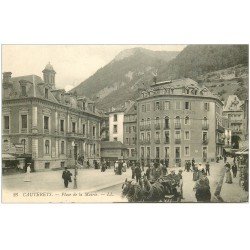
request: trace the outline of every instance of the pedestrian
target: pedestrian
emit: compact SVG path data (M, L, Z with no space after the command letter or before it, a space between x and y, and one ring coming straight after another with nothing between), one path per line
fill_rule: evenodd
M147 170L146 169L146 173L147 179L150 180L151 178L151 167L149 163Z
M227 157L228 156L224 155L224 163L228 162L227 161Z
M91 168L90 167L90 163L88 158L87 163L87 169Z
M183 181L182 172L184 171L180 170L179 170L178 174L179 182L180 191L181 199L184 199L183 194Z
M118 161L115 161L114 168L115 175L116 174L118 174L118 164L119 166Z
M127 164L126 161L124 161L122 167L122 171L125 172L126 172L127 168Z
M64 180L64 184L65 188L68 188L68 183L73 181L71 179L72 174L67 168L66 166L64 172L63 170L62 179Z
M229 163L227 162L226 166L225 164L226 170L226 179L225 183L232 184L233 183L232 180L231 167Z
M143 159L141 162L142 170L144 173L144 168L145 164Z
M206 172L205 170L207 176L208 174L210 177L210 165L208 161L205 166L206 168Z
M27 163L27 167L25 176L24 181L25 182L30 182L31 181L30 177L31 169L31 163Z
M141 177L141 169L139 165L137 165L135 169L136 182L140 182L139 181Z
M101 165L101 172L105 172L106 168L107 170L106 163L104 160Z
M132 179L136 178L135 177L135 163L133 162L131 167L132 175Z
M194 189L196 191L195 195L197 200L197 202L210 202L211 200L211 195L209 181L205 173L203 173L201 177L196 183Z
M194 172L195 168L195 159L193 157L192 162L192 169Z
M123 164L121 160L118 162L118 175L122 175L122 170Z
M234 178L236 178L237 174L237 166L235 162L232 167L233 177Z
M199 171L197 166L195 165L193 168L193 181L197 181L199 178Z
M167 169L166 165L162 165L162 175L165 176L167 175Z

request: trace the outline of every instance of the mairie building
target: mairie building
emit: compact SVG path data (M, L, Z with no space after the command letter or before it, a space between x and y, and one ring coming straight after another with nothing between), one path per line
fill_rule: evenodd
M156 82L148 88L145 88L138 99L137 116L138 133L137 134L137 144L138 158L145 161L169 159L170 166L184 164L186 160L190 160L194 158L196 162L215 161L216 157L223 154L224 139L224 128L222 125L222 115L223 105L218 96L214 95L205 87L190 79L179 79L171 81Z
M84 157L84 160L96 160L100 159L100 133L101 115L95 107L95 103L84 97L80 97L66 92L62 89L57 89L55 83L55 77L56 73L50 62L43 71L43 79L35 75L31 75L16 77L12 77L12 72L4 72L2 83L2 139L3 153L11 153L11 149L15 148L17 145L22 146L22 156L30 155L35 170L50 169L73 165L77 157Z

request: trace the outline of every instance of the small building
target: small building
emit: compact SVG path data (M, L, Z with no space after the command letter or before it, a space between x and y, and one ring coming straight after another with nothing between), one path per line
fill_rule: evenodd
M112 165L116 160L126 160L126 154L127 148L124 144L119 141L101 141L101 160L103 160L110 161Z

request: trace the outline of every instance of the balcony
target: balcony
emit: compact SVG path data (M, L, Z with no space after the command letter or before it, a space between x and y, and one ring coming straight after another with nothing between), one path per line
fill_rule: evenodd
M224 145L225 144L225 140L223 139L217 139L216 143L219 144Z
M145 126L146 131L147 130L151 130L151 128L150 124L146 125Z
M232 132L235 134L241 134L242 133L242 129L232 129Z
M181 123L175 123L174 125L175 129L181 129Z
M175 144L181 144L181 139L175 139Z
M164 130L166 130L170 129L170 125L169 124L165 124L164 126Z
M208 130L209 128L209 124L202 124L202 130Z
M208 143L208 139L203 139L202 142L203 145L207 145Z
M170 144L170 139L169 138L164 140L164 144Z
M160 130L161 126L160 128L160 124L155 124L155 128L156 130Z
M218 132L224 133L225 130L223 126L219 125L217 125L217 128L216 128Z
M160 139L155 139L155 144L160 144Z
M44 129L44 134L49 134L50 133L49 129Z
M230 120L230 123L233 124L242 124L243 122L243 120L239 120L233 119L235 120Z
M140 130L145 130L145 125L140 125Z

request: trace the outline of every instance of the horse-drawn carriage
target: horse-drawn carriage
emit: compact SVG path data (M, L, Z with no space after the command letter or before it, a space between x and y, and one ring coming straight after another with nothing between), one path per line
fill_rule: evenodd
M140 179L138 183L133 180L129 181L126 179L122 187L122 196L127 198L129 202L180 202L182 196L181 191L180 180L177 175L170 175L164 176L156 180L148 180L146 174Z

